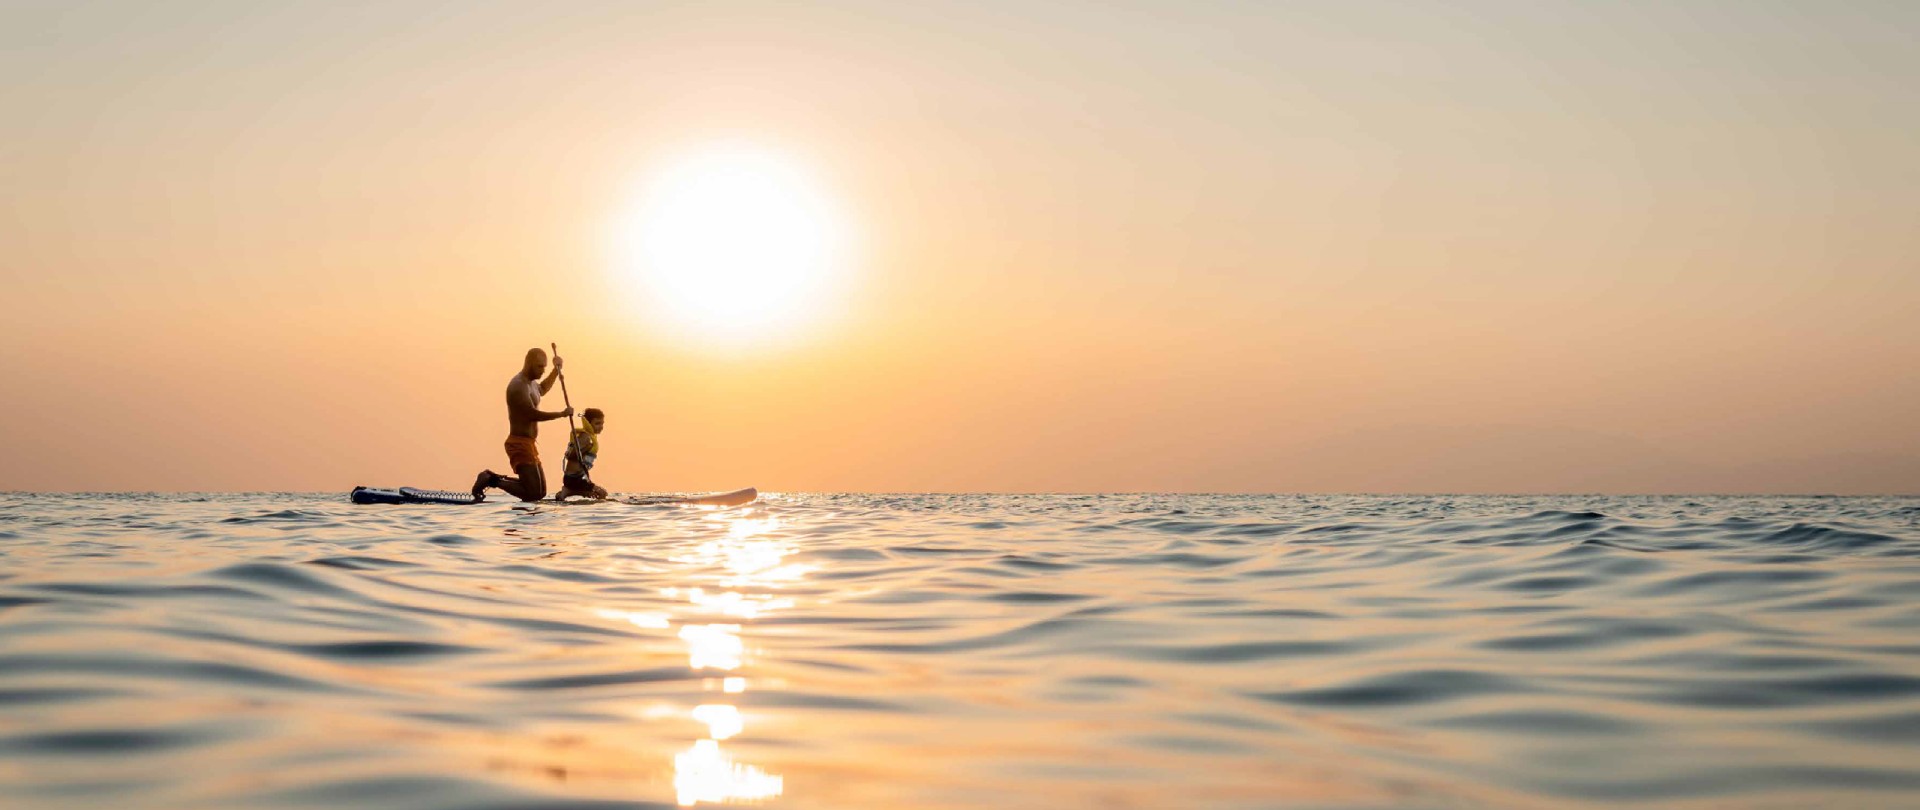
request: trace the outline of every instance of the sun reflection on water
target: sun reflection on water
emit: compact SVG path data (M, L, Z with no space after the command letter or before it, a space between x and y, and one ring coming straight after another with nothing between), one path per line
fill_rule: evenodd
M718 803L759 800L780 796L784 788L784 779L749 765L739 764L723 751L715 740L705 739L696 742L692 748L675 756L675 788L679 805L690 806L702 802Z
M638 627L650 629L666 629L670 627L670 618L664 614L644 612L635 612L607 609L594 611L599 617L611 620L628 622Z
M792 606L794 600L765 592L801 579L811 567L784 563L793 548L769 535L779 524L772 518L723 518L728 523L726 537L701 544L690 552L669 559L690 566L723 568L727 574L714 580L715 590L704 587L668 588L661 593L669 598L684 599L695 614L711 617L717 615L749 621ZM720 744L745 732L745 716L732 703L710 702L693 707L690 718L706 726L707 736L674 757L674 783L678 804L723 803L764 800L782 795L785 780L758 767L736 761ZM689 668L734 672L742 667L748 654L740 623L692 623L680 625L677 636L687 645ZM712 692L718 685L719 696L743 694L749 686L747 677L730 674L722 679L704 681L704 688ZM655 615L613 612L613 616L641 626L667 628L668 623L643 624Z
M701 588L691 588L682 592L690 603L726 615L749 619L758 617L761 613L791 607L793 600L765 594L744 594L733 591L710 593Z
M743 722L737 707L727 704L704 704L696 707L691 714L695 720L706 724L709 729L709 736L715 740L725 740L738 734L743 728Z
M740 624L710 624L706 625L684 625L677 635L688 644L689 667L695 669L710 668L724 670L735 670L741 665L744 654L744 643L739 636Z
M764 536L778 528L779 524L775 518L741 518L730 520L725 537L705 542L689 552L668 557L674 562L704 566L719 565L732 574L719 583L728 588L776 587L799 579L812 570L811 566L784 563L785 557L793 551L792 547L779 539Z

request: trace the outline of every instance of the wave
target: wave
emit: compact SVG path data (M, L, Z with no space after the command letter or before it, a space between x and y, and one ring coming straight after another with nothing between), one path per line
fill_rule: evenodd
M309 495L0 497L0 759L0 803L6 806L520 808L674 807L695 794L797 807L1571 806L1609 804L1898 806L1920 802L1920 557L1920 505L1910 498L772 494L741 510L362 507Z

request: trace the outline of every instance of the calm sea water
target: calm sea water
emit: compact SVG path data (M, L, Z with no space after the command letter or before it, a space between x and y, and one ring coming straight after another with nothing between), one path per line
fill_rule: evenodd
M743 801L791 808L1151 808L1693 806L1703 807L1920 806L1920 498L1774 498L777 495L745 508L598 506L354 507L340 495L53 496L0 495L0 804L9 807L657 808Z

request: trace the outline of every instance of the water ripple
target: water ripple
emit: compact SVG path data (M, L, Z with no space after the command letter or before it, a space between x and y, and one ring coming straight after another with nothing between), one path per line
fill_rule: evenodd
M0 495L0 806L206 808L662 808L737 802L796 808L1171 807L1911 806L1920 797L1920 507L1913 498L1098 495L770 495L747 507L354 507L336 495Z

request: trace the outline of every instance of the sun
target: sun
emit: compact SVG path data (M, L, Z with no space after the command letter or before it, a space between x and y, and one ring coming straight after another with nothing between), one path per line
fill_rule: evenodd
M668 161L645 183L634 207L616 224L617 274L654 324L704 341L729 343L787 333L801 324L820 318L847 268L847 224L839 208L797 161L768 149L741 144L702 149Z

